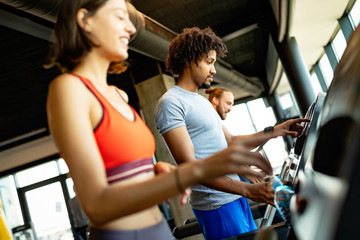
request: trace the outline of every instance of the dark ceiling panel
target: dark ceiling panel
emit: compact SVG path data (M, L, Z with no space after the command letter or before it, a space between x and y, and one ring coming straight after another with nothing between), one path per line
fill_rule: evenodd
M195 1L191 0L175 1L167 0L169 1L158 0L152 1L150 5L147 1L137 0L133 0L132 3L139 11L154 19L176 32L180 33L184 27L191 27L196 26L201 28L209 26L213 27L218 26L220 31L220 26L224 26L223 23L233 25L234 19L243 20L246 24L248 17L256 12L255 2L260 2L257 0L224 0L220 1L210 0L199 0ZM221 37L227 33L221 33Z
M202 28L210 26L220 37L224 37L232 33L245 28L251 25L263 26L266 20L270 6L265 0L224 0L220 1L210 0L201 0L193 1L189 0L175 1L154 0L150 4L141 0L133 0L132 3L139 11L152 18L174 31L180 33L184 27L191 27L196 26ZM269 33L264 29L260 31L258 27L243 35L241 35L230 41L226 42L227 47L229 51L228 55L224 60L232 65L233 68L245 75L259 77L265 84L265 62L268 43Z
M242 73L248 76L257 76L262 78L262 74L264 74L264 68L265 60L266 56L264 55L267 51L268 46L264 43L268 43L268 34L260 29L255 30L247 33L239 37L226 42L228 49L230 49L225 60L232 63L233 67Z
M25 134L46 126L46 122L45 101L48 82L59 72L55 69L47 70L42 67L47 56L49 43L45 41L17 31L0 26L1 43L0 48L1 55L0 56L0 116L0 142L19 135Z

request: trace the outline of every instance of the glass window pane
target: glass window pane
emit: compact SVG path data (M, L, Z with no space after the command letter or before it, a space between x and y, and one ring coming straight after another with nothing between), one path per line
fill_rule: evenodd
M266 107L265 103L264 103L263 99L258 99L248 102L249 111L251 115L253 121L256 127L257 131L261 131L268 126L272 126L276 124L276 118L272 108L270 107ZM264 145L263 149L272 166L274 170L275 174L279 173L284 162L287 158L287 152L285 146L284 140L280 137L281 138L271 139Z
M321 58L319 62L319 65L322 73L324 77L326 83L328 87L330 86L333 76L333 71L330 64L329 60L326 54L324 54Z
M280 96L280 103L283 109L287 109L293 107L293 105L294 105L291 97L289 92L287 93L286 93Z
M55 161L52 161L47 163L24 170L17 173L15 175L17 181L18 187L22 187L38 182L54 177L59 175L59 173L57 165Z
M291 94L291 92L286 92L286 93L279 95L279 100L282 110L283 108L284 114L284 118L291 118L297 116L299 116L299 112L294 100L294 99Z
M315 95L317 96L319 92L322 92L322 89L316 74L315 71L312 75L311 73L310 79Z
M228 129L231 134L236 135L246 135L251 134L256 132L255 125L252 121L257 122L257 128L260 130L267 126L274 125L276 121L273 111L271 107L266 107L262 99L258 99L248 103L249 107L253 113L251 118L245 103L233 106L232 110L227 116L226 120L224 120L224 126ZM265 144L264 149L265 153L272 165L275 174L279 173L284 162L287 158L287 154L283 138L276 138L269 141Z
M11 229L13 228L24 224L23 218L21 210L17 192L16 187L14 180L13 175L9 175L0 179L0 202L3 208L4 213L8 224Z
M284 161L286 161L289 159L284 140L280 137L274 139L272 139L266 143L263 147L264 150L272 166L274 175L275 174L279 174L283 165Z
M288 80L286 74L282 74L282 76L279 84L275 92L279 103L284 112L284 118L290 118L301 115L299 113L297 103L292 95L292 90L291 88Z
M338 33L336 35L332 43L332 47L334 50L337 60L338 61L340 60L344 52L347 45L347 43L343 33L341 29L340 29Z
M357 0L349 14L354 29L359 25L360 19L360 1L358 0Z
M224 126L228 129L231 134L236 135L244 135L251 134L255 132L255 130L248 112L245 104L239 104L233 106L231 111L227 116L226 120L223 121Z
M65 174L69 172L69 170L63 158L59 158L58 163L60 171L60 174Z
M266 107L264 102L263 99L258 99L250 101L248 103L249 110L257 131L262 131L265 127L276 124L276 119L272 108L270 107Z
M53 240L60 239L73 239L73 235L71 229L70 221L61 186L60 182L56 182L51 184L25 192L25 197L29 208L31 220L34 226L35 231L38 238L41 239Z
M73 180L71 178L67 178L66 180L67 190L68 188L70 198L72 198L76 195L73 187L74 185Z

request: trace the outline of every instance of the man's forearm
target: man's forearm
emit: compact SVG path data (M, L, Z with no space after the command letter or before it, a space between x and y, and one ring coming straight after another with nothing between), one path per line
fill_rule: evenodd
M239 195L260 203L267 203L273 205L274 191L270 183L257 183L253 184L232 179L226 176L225 176L214 179L201 183L208 187L216 190Z
M247 135L237 135L232 137L233 140L234 138L241 139L248 147L252 149L257 147L265 143L270 139L271 139L271 135L270 134L266 135L268 136L268 139L261 139L257 141L253 141L252 139L257 136L262 135L264 135L264 132L262 131L256 133Z
M225 192L239 195L247 197L247 195L249 195L247 190L249 183L244 182L232 179L232 178L225 176L221 177L220 177L201 183L204 185L208 187L216 190Z

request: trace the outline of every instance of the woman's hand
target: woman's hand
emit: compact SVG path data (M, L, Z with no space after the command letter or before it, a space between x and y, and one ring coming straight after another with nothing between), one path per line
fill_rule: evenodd
M154 165L154 168L155 174L169 173L175 170L176 168L176 166L166 162L160 161L158 162Z
M160 161L155 164L154 167L155 174L160 174L173 172L178 167L169 163ZM191 188L187 188L182 192L179 202L180 200L180 204L182 205L186 204L190 196L191 192Z
M246 138L234 138L231 142L229 146L225 149L211 156L208 159L204 159L207 170L211 170L205 175L210 178L228 174L235 173L241 176L245 176L252 179L260 179L264 178L264 172L266 176L272 174L272 167L269 161L262 156L259 152L253 152L251 146L255 145L255 143L265 141L269 139L269 136L264 134L256 134L258 135L253 135ZM254 166L262 171L255 171L249 167ZM211 164L207 164L208 161Z

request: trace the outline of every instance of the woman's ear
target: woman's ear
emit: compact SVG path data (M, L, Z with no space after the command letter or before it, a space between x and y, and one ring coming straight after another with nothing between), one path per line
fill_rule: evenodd
M78 10L77 15L77 22L80 27L86 32L90 32L91 28L88 21L88 10L84 8L82 8Z

